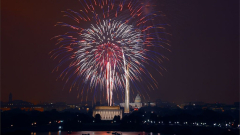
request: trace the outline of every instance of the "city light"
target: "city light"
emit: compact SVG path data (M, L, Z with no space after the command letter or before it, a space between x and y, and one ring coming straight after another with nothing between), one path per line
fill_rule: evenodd
M237 134L240 129L239 114L238 85L239 81L236 74L238 69L238 58L234 57L237 49L232 47L238 43L236 38L237 22L232 19L240 16L232 10L239 3L231 0L227 3L222 1L180 2L170 2L166 0L102 0L48 1L20 2L14 0L10 2L5 2L3 28L4 61L3 65L5 70L4 74L1 105L1 129L4 134L39 134L106 134L140 134L163 134L168 133L172 135L185 134L208 134ZM49 59L55 60L52 63Z

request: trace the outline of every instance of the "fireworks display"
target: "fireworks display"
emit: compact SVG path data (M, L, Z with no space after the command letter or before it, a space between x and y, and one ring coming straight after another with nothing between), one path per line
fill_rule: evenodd
M126 85L126 78L128 77L130 81L140 94L140 89L144 83L148 89L155 89L152 87L157 87L156 81L146 67L148 65L160 73L160 70L165 69L160 65L165 58L161 53L157 52L158 48L163 48L167 44L165 39L161 37L161 33L164 33L164 23L159 23L159 19L162 15L161 12L153 10L154 5L149 4L151 1L141 0L79 0L79 7L80 11L75 11L71 10L63 11L65 16L70 18L75 21L72 25L62 22L58 22L57 25L69 27L71 31L65 33L65 34L56 36L58 48L50 52L52 58L59 60L59 64L54 70L58 71L59 67L67 65L67 67L61 73L59 77L66 81L66 84L70 82L70 92L74 87L79 91L81 96L86 91L93 91L95 97L101 90L110 107L113 103L113 93L123 93Z

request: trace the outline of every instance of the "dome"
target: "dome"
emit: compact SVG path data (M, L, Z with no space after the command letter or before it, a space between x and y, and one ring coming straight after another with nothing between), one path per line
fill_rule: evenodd
M138 93L135 99L135 103L141 103L141 99Z

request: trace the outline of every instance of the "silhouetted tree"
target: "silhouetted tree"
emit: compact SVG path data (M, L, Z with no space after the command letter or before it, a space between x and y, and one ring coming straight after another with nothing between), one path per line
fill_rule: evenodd
M95 117L95 122L101 122L101 118L100 114L96 114Z
M120 122L120 116L114 116L113 122L114 121L118 122L116 123Z

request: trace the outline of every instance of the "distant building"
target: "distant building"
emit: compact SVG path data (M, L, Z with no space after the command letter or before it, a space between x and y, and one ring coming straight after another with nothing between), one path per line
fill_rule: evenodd
M141 99L138 93L135 99L135 103L141 103Z
M75 109L76 107L76 105L74 104L68 104L67 106L72 109Z
M189 106L191 104L188 102L186 102L181 104L180 103L179 108L184 109L185 106Z
M141 99L138 93L135 99L135 102L133 103L129 103L129 106L133 108L138 108L138 109L142 107ZM122 107L125 107L125 103L120 103L121 108Z
M59 102L55 103L48 103L40 104L38 105L44 108L44 111L50 111L55 109L57 111L62 111L68 108L71 108L69 106L72 106L70 105L68 106L65 102Z
M179 107L179 108L187 110L200 109L206 109L207 108L204 102L187 102L183 103L177 106Z
M29 102L21 100L12 100L12 93L10 93L9 96L9 101L3 104L1 104L1 106L0 110L3 111L9 111L9 110L18 108L22 110L29 111L37 110L38 111L44 111L44 108L40 106L36 106Z
M115 116L120 116L120 119L122 119L122 111L119 106L96 106L94 110L93 111L93 116L94 118L96 114L100 114L101 118L101 120L113 120Z
M156 106L156 103L152 102L146 102L148 103L144 103L143 102L144 106L149 106L153 107Z

